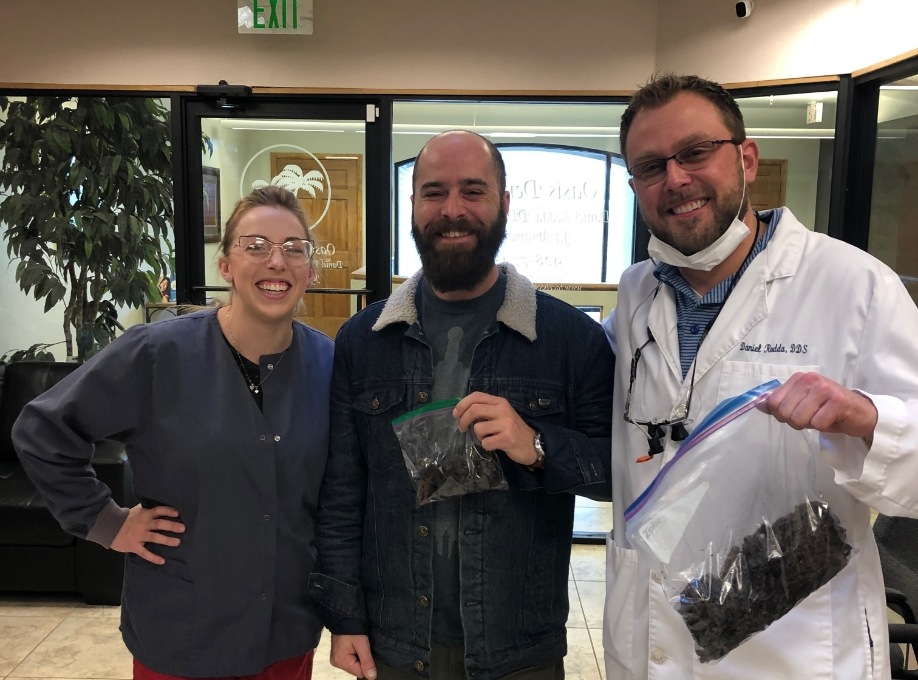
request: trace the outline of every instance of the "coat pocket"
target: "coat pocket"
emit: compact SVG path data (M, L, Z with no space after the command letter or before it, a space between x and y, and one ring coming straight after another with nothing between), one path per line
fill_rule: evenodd
M804 599L789 612L764 629L750 637L712 666L701 663L696 656L692 656L695 673L702 674L709 668L715 668L714 678L733 678L742 676L752 668L769 668L769 677L782 678L806 678L810 680L866 680L870 675L862 650L866 647L862 633L864 626L863 612L851 606L841 618L833 607L833 590L839 588L844 591L851 585L848 579L857 579L856 571L849 565L840 574ZM835 647L847 649L844 660L836 654Z
M541 420L552 424L567 425L566 413L567 409L565 395L562 390L554 386L533 383L525 384L498 385L496 396L505 398L516 412L525 419L537 424Z
M178 666L194 667L197 663L196 652L196 587L194 583L167 571L168 562L163 566L154 565L133 554L128 554L126 558L122 610L122 629L126 641L135 655L150 658L156 655L169 659Z
M607 538L607 551L606 595L603 631L603 643L608 677L629 677L636 672L635 663L638 654L647 648L647 621L648 575L646 567L639 562L637 551L620 547L613 539Z
M404 385L383 385L367 387L353 399L352 406L363 450L367 452L368 459L367 464L370 469L379 472L384 472L398 465L404 467L400 446L392 426L392 420L406 412Z
M773 379L777 379L782 383L786 382L795 372L819 372L821 368L817 365L795 365L759 362L733 361L725 361L723 366L716 403L732 398Z

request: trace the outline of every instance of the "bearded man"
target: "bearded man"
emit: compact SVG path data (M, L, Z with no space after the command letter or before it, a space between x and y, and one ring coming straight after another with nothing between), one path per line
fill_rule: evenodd
M332 634L331 664L358 677L381 680L411 678L558 680L564 677L569 566L575 494L607 499L611 494L609 453L614 357L600 326L580 311L537 290L510 265L494 263L505 233L509 203L503 160L491 142L468 131L450 131L431 139L417 157L413 181L412 230L423 268L384 301L370 306L345 323L337 337L333 376L330 452L319 501L318 562L309 587ZM499 461L508 489L473 492L420 506L391 421L414 409L449 398L462 398L451 414L459 431L472 430L481 447Z

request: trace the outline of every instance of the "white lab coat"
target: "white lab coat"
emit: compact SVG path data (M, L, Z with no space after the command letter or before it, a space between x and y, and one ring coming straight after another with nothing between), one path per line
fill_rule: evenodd
M680 368L674 294L668 285L657 286L651 261L640 262L622 275L616 311L606 325L617 351L613 432L613 466L614 529L607 546L607 588L604 629L606 677L612 679L756 678L858 680L889 677L886 609L880 564L869 520L871 506L886 514L918 516L918 311L895 273L874 258L838 240L807 231L785 207L772 241L749 265L700 348L691 413L696 423L718 402L773 378L784 380L797 371L815 371L871 397L878 408L879 420L869 453L863 439L807 432L819 446L822 462L818 484L845 527L854 550L849 564L838 575L777 621L714 664L698 662L689 631L664 596L658 578L627 543L623 512L673 455L679 444L668 439L665 452L642 464L634 460L647 452L647 439L636 427L621 420L634 348L646 341L648 326L657 342L645 348L633 394L633 412L645 417L663 417L684 400L693 369L684 380Z

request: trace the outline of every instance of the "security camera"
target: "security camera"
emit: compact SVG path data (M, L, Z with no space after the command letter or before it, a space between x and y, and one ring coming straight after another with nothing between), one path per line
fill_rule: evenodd
M749 17L753 11L754 5L753 0L742 0L735 3L735 10L737 18L744 19Z

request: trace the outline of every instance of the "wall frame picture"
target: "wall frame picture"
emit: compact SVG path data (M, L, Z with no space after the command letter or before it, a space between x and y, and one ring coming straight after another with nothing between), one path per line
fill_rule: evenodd
M204 166L202 170L203 188L203 230L205 243L219 242L221 238L220 184L220 169Z

